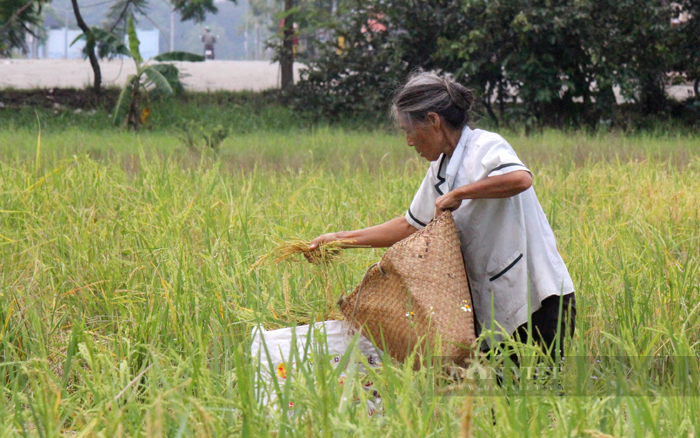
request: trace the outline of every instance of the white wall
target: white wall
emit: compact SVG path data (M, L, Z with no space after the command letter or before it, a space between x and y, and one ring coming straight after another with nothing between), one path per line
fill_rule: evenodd
M72 30L58 29L52 29L48 31L48 37L46 42L48 58L82 58L82 49L85 44L84 40L77 41L73 46L70 46L71 42L83 32L76 30ZM67 38L67 45L66 42L66 36Z
M48 30L48 37L46 42L48 58L55 59L63 58L78 59L82 58L82 50L85 44L84 40L77 41L74 45L70 45L75 38L83 32L76 30L54 29ZM140 53L144 59L149 59L159 54L159 30L141 30L137 29L137 35L140 42ZM125 42L128 46L128 37L125 37ZM66 52L66 36L68 48Z

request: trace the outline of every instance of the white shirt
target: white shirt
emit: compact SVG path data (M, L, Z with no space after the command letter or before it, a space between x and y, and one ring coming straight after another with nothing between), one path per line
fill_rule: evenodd
M460 240L466 271L470 284L473 304L477 321L482 330L494 329L496 342L511 334L521 325L527 322L529 314L540 308L542 300L551 295L564 295L574 291L573 282L558 251L553 233L532 187L514 197L495 199L466 199L453 213ZM491 132L465 127L452 158L443 155L431 165L406 214L407 221L419 230L434 218L436 198L451 190L486 178L519 170L529 171L517 156L511 146L499 135Z

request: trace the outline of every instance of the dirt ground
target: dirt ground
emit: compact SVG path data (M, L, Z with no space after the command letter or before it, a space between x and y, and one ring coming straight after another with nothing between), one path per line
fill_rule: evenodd
M175 63L184 75L183 81L186 89L196 91L226 90L230 91L249 90L262 90L279 87L279 69L278 64L265 61L222 61L216 60L196 63L182 62ZM65 88L81 88L92 85L93 80L92 70L88 60L63 59L39 60L5 59L0 61L0 89ZM100 63L104 87L116 86L121 87L125 82L128 75L135 72L134 62L129 59L105 61ZM298 65L295 74L298 79Z

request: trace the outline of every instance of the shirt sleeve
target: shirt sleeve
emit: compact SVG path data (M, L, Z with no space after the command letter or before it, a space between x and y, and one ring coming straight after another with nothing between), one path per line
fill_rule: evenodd
M439 195L435 187L437 180L433 166L431 165L412 202L405 216L408 223L416 228L421 229L425 227L434 217L435 211L435 202Z
M498 135L489 136L484 148L486 152L480 162L483 172L488 176L493 176L502 175L519 170L524 170L532 174L530 170L526 167L518 157L515 152L505 139Z

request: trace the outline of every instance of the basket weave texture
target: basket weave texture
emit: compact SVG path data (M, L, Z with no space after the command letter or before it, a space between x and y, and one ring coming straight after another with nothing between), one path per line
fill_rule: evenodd
M349 296L342 298L338 303L341 311L352 327L362 330L363 335L374 341L378 347L400 362L404 362L413 349L417 347L422 356L429 347L433 355L448 357L452 361L458 363L472 356L472 345L475 339L474 320L470 293L458 235L451 213L446 212L419 231L389 248L378 263L369 268L362 281ZM419 367L420 356L414 366Z

